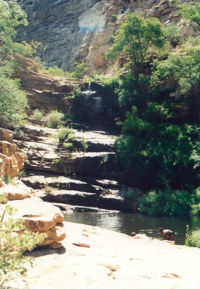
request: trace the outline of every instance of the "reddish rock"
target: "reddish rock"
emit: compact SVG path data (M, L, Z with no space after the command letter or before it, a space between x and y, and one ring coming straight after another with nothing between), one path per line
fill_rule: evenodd
M17 176L18 172L22 169L23 169L26 158L25 154L21 153L22 152L17 151L17 146L13 142L13 134L11 131L4 129L0 128L0 177L6 177L10 176L12 178Z

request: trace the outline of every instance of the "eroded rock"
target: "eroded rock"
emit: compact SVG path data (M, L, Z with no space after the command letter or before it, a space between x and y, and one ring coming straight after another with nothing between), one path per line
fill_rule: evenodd
M4 178L5 177L9 177L13 178L17 176L18 172L24 167L24 162L26 161L26 157L24 153L18 151L17 148L16 144L13 143L13 134L11 131L4 129L0 128L0 177Z
M38 199L24 199L26 200L8 202L9 206L16 209L15 218L23 218L26 227L33 232L46 233L47 237L41 245L42 246L53 246L57 247L58 242L60 242L64 240L66 236L62 229L62 224L64 220L64 217L60 209L56 207L51 204L44 202Z

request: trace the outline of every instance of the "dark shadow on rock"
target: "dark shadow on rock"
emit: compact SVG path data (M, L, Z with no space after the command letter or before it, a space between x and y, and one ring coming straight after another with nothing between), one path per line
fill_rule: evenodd
M64 254L66 252L66 248L64 247L62 247L54 249L44 247L40 247L35 249L31 252L27 252L26 255L31 257L35 257L35 258L48 255L53 254Z

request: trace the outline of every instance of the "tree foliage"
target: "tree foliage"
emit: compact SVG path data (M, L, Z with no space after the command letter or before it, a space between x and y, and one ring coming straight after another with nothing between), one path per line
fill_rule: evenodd
M200 4L195 1L189 1L189 3L186 3L179 5L179 12L181 15L183 19L191 20L193 22L198 25L199 29L200 27Z
M195 127L186 124L178 125L170 123L170 114L167 108L162 105L154 103L149 103L140 116L138 115L137 108L133 107L131 112L127 112L125 121L122 124L122 135L117 142L117 149L120 162L123 168L126 180L131 185L136 185L145 190L157 188L163 189L167 186L176 189L185 189L189 185L194 185L197 181L197 173L196 169L200 166L200 160L197 141L200 137L198 131Z
M173 54L168 57L168 59L162 61L156 60L154 63L154 71L153 75L151 79L151 83L155 86L159 85L160 82L172 79L176 81L178 85L181 89L182 94L186 94L192 90L194 86L198 84L200 80L200 49L187 49L183 55L175 54L174 56Z
M112 47L108 50L107 57L110 58L114 58L119 54L123 54L129 57L131 67L133 71L137 74L143 72L143 67L144 62L151 53L152 55L152 49L157 48L162 48L165 43L165 33L159 20L155 18L150 18L144 19L140 14L136 13L131 13L126 16L124 21L120 27L117 31L114 37L114 43Z
M25 93L22 92L19 87L19 82L11 79L13 71L14 58L14 54L17 53L17 46L14 41L14 37L16 33L16 29L26 24L26 18L24 13L19 6L16 1L7 1L0 0L0 9L1 13L0 20L0 113L1 123L5 124L9 123L16 127L21 126L24 116L24 109L27 104Z

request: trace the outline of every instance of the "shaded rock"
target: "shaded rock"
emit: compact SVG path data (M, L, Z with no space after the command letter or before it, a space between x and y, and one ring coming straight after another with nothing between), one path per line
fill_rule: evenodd
M70 204L79 205L85 205L89 206L96 205L97 201L97 195L96 193L92 193L80 191L64 190L63 191L59 190L53 190L53 191L49 193L44 197L43 196L43 200L50 202L57 202Z
M124 202L124 198L118 194L118 191L114 192L116 193L109 193L100 195L98 199L98 206L102 208L114 210L127 210L127 208Z

